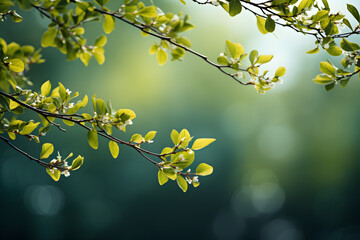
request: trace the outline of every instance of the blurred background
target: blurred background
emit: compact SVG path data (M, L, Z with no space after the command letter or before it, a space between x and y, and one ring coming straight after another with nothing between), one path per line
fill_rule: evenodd
M172 180L160 187L157 181L157 169L133 150L121 146L118 159L112 159L106 141L100 140L99 150L92 150L87 143L86 132L76 127L67 127L67 133L52 129L42 142L53 142L56 150L65 155L71 152L85 156L85 163L79 171L73 172L69 178L62 177L59 182L54 182L42 168L8 147L5 143L0 143L0 239L214 239L221 240L244 239L277 240L328 239L360 239L359 200L360 167L359 126L360 121L359 80L354 76L345 89L338 87L327 93L323 87L311 81L319 72L319 62L329 58L327 54L307 55L306 51L314 48L314 39L297 34L287 29L277 29L274 34L261 35L256 28L256 18L246 13L231 19L221 8L197 5L188 0L185 6L178 1L153 1L165 11L189 13L196 28L183 34L193 42L193 49L214 59L224 50L225 40L242 43L247 53L256 48L260 54L274 54L273 63L263 66L273 72L281 65L288 69L283 84L263 95L257 94L255 88L241 86L198 58L187 54L183 62L169 62L159 67L155 56L148 54L149 47L158 39L141 36L139 31L117 21L115 30L108 38L105 63L101 67L92 59L87 68L78 60L69 63L57 49L47 48L42 51L46 63L31 68L29 75L37 91L42 83L50 79L53 85L60 81L69 89L91 96L95 93L104 100L111 99L114 108L130 108L138 114L127 133L118 133L118 137L128 140L133 132L144 134L151 130L159 131L149 150L160 151L163 147L171 145L170 130L187 128L192 136L217 138L216 142L197 153L196 163L205 162L214 167L214 174L200 179L201 185L197 188L190 187L187 193L183 193ZM8 42L15 41L40 47L40 39L49 22L34 11L21 12L24 18L22 23L1 23L0 36ZM40 154L41 145L19 139L16 144L36 157ZM101 24L95 23L86 27L90 43L101 33ZM346 4L342 1L329 0L330 5L346 13ZM333 63L339 64L342 58L331 58ZM357 6L358 1L347 1Z

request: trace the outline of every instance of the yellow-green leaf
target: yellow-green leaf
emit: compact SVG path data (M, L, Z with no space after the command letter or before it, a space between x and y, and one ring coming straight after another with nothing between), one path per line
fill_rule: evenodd
M262 34L265 34L269 32L266 29L265 24L266 20L263 18L259 16L257 16L257 26L259 30Z
M103 29L106 34L109 34L113 31L115 26L115 22L113 17L109 15L104 15Z
M41 46L44 47L54 46L55 44L55 39L57 35L57 30L54 28L49 28L43 35L41 41Z
M174 128L171 133L171 138L175 146L176 145L179 143L179 134Z
M256 63L263 64L267 63L271 61L273 57L273 55L260 55L255 63L256 65Z
M176 171L171 167L164 167L163 170L164 174L169 178L173 180L175 180L177 177Z
M35 130L40 123L40 122L35 123L31 122L29 123L25 126L23 128L21 132L19 133L22 135L27 135L31 133L31 132Z
M61 173L58 169L54 169L46 168L46 171L51 177L54 181L58 181L60 179Z
M98 138L97 131L94 127L94 129L89 130L87 136L89 145L94 149L98 149Z
M186 192L188 188L188 184L184 178L182 176L178 175L177 178L177 182L178 186L182 189L183 192Z
M47 81L43 84L42 84L41 88L41 92L42 96L46 96L45 97L50 94L51 90L51 84L49 80Z
M144 137L143 139L142 135L138 134L133 134L131 138L130 142L141 143L144 141Z
M9 67L12 71L17 72L22 72L24 69L24 64L22 60L15 58L16 59L12 59L8 61L9 65Z
M320 65L320 71L326 74L331 75L335 75L335 73L336 69L328 62L321 62Z
M151 6L143 8L137 12L140 15L144 17L150 17L155 18L157 16L156 9L154 6Z
M323 75L318 75L314 78L316 79L313 79L314 82L320 84L328 84L334 81L330 76L326 75L325 75L321 74Z
M159 170L158 173L158 181L160 185L164 185L168 180L169 179L164 173L162 170Z
M149 141L153 139L155 136L157 132L155 131L149 131L145 136L145 141Z
M111 153L111 154L115 160L118 156L119 152L119 147L117 143L113 141L110 141L109 144L109 149Z
M40 159L48 158L53 152L54 150L54 146L50 143L46 143L42 145L42 149L40 155Z
M71 166L71 170L73 171L78 169L82 166L84 158L85 157L83 157L79 155L78 157L74 159Z
M282 66L278 68L275 73L275 77L278 78L284 76L286 72L286 68Z
M207 146L216 140L217 139L209 138L198 138L200 139L196 139L192 146L193 151L194 150L198 150L203 148Z
M200 163L196 169L196 174L200 176L206 176L212 174L213 170L213 167L207 164L203 163L201 163L201 165Z
M166 52L161 48L159 48L157 52L157 59L159 64L162 65L166 63L168 57Z

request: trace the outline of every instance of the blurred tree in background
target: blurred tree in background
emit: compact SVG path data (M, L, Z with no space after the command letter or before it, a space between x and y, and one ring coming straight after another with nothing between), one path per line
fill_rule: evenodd
M188 15L165 12L173 3L162 3L131 1L44 1L13 1L1 0L0 5L2 27L0 75L1 139L9 146L46 168L47 173L57 182L63 173L66 177L84 163L83 156L72 158L72 153L66 158L59 153L55 159L44 162L54 152L54 144L60 146L60 152L74 151L67 141L61 143L61 137L45 136L53 143L43 143L39 158L33 156L26 140L41 141L52 127L61 131L72 130L71 135L85 135L69 126L77 125L86 130L88 143L93 149L97 149L102 140L98 136L104 137L113 158L134 159L138 157L122 153L119 145L132 148L145 159L158 168L157 181L162 185L170 179L175 180L182 191L187 191L189 185L199 186L198 177L212 174L212 166L200 163L193 174L189 168L194 161L195 152L216 140L208 137L193 140L188 130L171 131L172 146L148 151L144 145L152 143L157 131L148 131L143 135L131 131L128 127L136 116L134 111L125 108L114 110L111 103L92 96L92 111L86 107L88 100L86 94L80 101L73 101L80 94L64 87L70 85L84 91L86 83L85 72L68 74L73 79L53 86L50 81L35 80L34 86L30 79L43 79L43 60L40 50L35 50L41 36L41 47L55 47L70 61L78 59L87 67L93 57L100 65L105 63L104 49L109 39L104 35L98 36L100 27L107 35L114 31L116 21L124 22L131 29L140 30L143 36L153 36L157 41L150 47L149 54L155 54L160 66L169 60L182 60L186 52L205 63L203 68L191 70L193 64L186 68L192 78L180 78L181 84L167 85L177 81L172 75L159 85L151 79L159 78L147 61L142 60L144 50L141 42L132 44L126 30L118 32L126 39L119 58L110 60L115 65L103 71L108 72L133 61L131 76L120 77L121 83L103 81L104 73L97 76L96 94L110 96L113 90L131 107L150 102L166 108L166 116L156 115L154 110L142 109L152 118L139 123L140 128L148 128L151 123L162 129L165 118L181 122L181 128L204 129L200 133L209 135L210 129L221 129L222 134L213 132L217 139L222 139L219 149L211 155L218 161L225 159L246 158L249 163L229 161L216 177L222 184L229 182L228 188L219 188L221 184L209 183L219 196L203 206L221 206L223 200L231 192L231 210L219 212L212 224L212 233L203 228L212 211L196 219L202 222L201 232L190 226L190 231L197 236L221 239L278 239L300 239L313 231L310 225L302 224L302 230L288 219L271 217L283 208L287 215L296 215L301 222L301 209L308 212L305 204L297 208L299 202L306 202L311 193L301 195L314 175L317 181L307 190L316 192L316 186L322 188L326 182L341 178L351 164L338 166L336 162L316 162L319 167L312 167L314 172L296 169L307 169L307 164L314 164L304 160L290 165L282 160L294 156L299 159L308 156L321 159L346 158L347 137L343 138L333 152L324 149L325 158L321 149L312 150L311 145L324 146L323 139L332 139L338 132L346 133L354 125L349 124L344 131L337 131L329 121L327 125L323 118L337 119L339 113L327 112L315 103L311 96L302 103L312 108L298 108L323 126L315 130L312 124L301 124L301 117L296 117L298 105L289 101L287 108L280 99L264 102L246 94L239 103L232 103L231 98L236 98L239 87L229 91L221 80L208 97L199 93L208 83L197 76L213 78L212 74L206 74L212 67L221 73L216 79L229 78L244 86L254 86L258 93L264 93L282 81L287 68L271 65L265 71L261 68L273 60L273 55L259 55L258 50L246 51L241 44L226 40L225 49L212 55L214 51L207 51L215 46L209 34L197 52L191 43L197 40L204 41L202 34L194 36L191 41L181 35L194 27ZM213 15L222 8L226 14L223 19L244 14L252 15L261 34L273 33L281 25L285 30L315 41L315 48L306 52L310 54L320 53L330 60L320 62L321 74L310 76L314 69L298 66L304 80L313 78L314 82L325 85L325 90L331 90L338 84L343 87L360 71L359 46L354 38L360 33L360 18L356 5L343 3L347 8L347 13L343 14L325 0L223 1L193 1L186 2L202 11L215 6ZM25 191L24 199L26 207L40 216L56 216L63 207L63 193L53 186L35 185ZM88 217L87 225L96 226L92 231L98 234L120 221L112 213L117 211L113 204L98 199L88 201L80 207L85 211L78 216ZM130 199L137 180L143 172L152 173L141 166L107 171L106 164L87 161L94 169L93 176L102 176L103 185L107 175L110 182L135 182L131 186L116 186ZM345 200L331 190L314 199L316 207L315 216L322 215L331 202L345 204ZM350 226L334 234L318 231L316 239L352 239L360 234ZM46 72L56 69L58 73L81 67L76 62L65 69L57 64L49 65ZM326 221L324 229L336 225L336 221L344 210L337 210ZM21 22L35 33L25 38L16 29ZM10 178L8 169L20 169L8 161L3 164L3 179ZM137 210L143 222L157 213ZM130 137L116 137L112 129L130 132ZM299 138L287 122L291 120L303 133ZM286 99L294 99L304 90L290 91ZM198 126L189 120L184 116L192 116L203 123ZM127 232L125 238L139 238L144 236L138 232L133 235ZM86 72L95 76L100 69L94 66ZM34 230L38 238L45 238L46 231ZM228 36L219 30L218 39L223 42ZM198 102L185 99L193 94L198 94ZM99 190L102 184L89 181L89 185ZM35 15L43 17L32 23L25 23ZM188 108L190 106L208 112L199 114ZM333 106L342 105L334 99L326 101ZM280 179L287 178L289 169L292 173L290 180L285 183ZM225 169L242 169L233 175ZM232 184L235 189L239 180L243 187L230 191ZM339 65L333 63L339 55L343 57ZM121 46L110 41L110 50ZM266 222L261 231L257 231L258 223ZM45 31L35 29L37 25L48 27ZM72 136L72 141L79 142L83 137ZM318 168L324 167L331 171L316 172ZM221 117L221 128L213 121ZM25 176L23 172L14 174L17 182L19 176ZM290 57L301 58L296 50ZM108 236L123 236L110 231ZM257 131L262 134L253 143ZM204 197L211 193L211 188L207 188ZM146 232L152 231L150 227L141 227ZM187 205L182 207L200 213ZM119 200L120 195L114 194L112 198ZM338 238L346 235L348 230L350 238ZM321 132L321 138L311 136ZM76 152L85 148L77 145ZM162 210L159 218L167 216ZM301 146L305 148L303 153L298 152ZM269 44L271 52L277 49ZM112 190L103 188L103 194ZM179 216L180 223L187 218ZM353 223L350 213L348 223ZM30 172L29 167L20 168ZM16 138L19 147L13 144ZM231 153L228 148L238 150ZM138 192L147 193L145 188ZM286 195L288 202L284 208ZM86 182L88 177L81 175ZM300 182L293 181L296 176Z

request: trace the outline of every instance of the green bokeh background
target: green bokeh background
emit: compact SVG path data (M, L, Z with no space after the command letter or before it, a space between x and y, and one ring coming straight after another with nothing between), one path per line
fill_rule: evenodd
M93 59L87 68L78 60L70 62L56 49L47 48L42 51L47 63L32 67L29 74L36 90L49 78L53 85L61 81L68 89L92 96L95 92L99 98L111 99L114 108L130 108L138 114L127 133L117 134L124 139L130 139L131 134L155 130L159 132L150 150L159 151L171 143L170 130L187 128L193 137L215 137L217 142L197 153L196 163L205 162L214 167L214 173L208 177L201 178L201 185L196 189L190 187L185 194L172 181L163 186L158 185L156 168L131 149L120 146L120 157L114 161L108 150L107 141L101 140L99 150L93 150L87 145L86 132L76 127L67 127L67 134L53 128L42 142L53 142L56 149L66 156L70 151L85 156L85 165L68 178L55 182L46 174L45 170L11 149L4 143L0 143L0 184L1 198L0 239L217 239L221 240L244 239L279 240L324 239L360 239L359 201L360 165L358 142L360 138L358 125L360 121L359 80L355 76L344 90L338 86L328 93L310 80L319 72L319 62L329 57L323 53L309 56L304 53L313 47L313 39L296 34L286 29L277 29L275 34L262 35L257 31L254 17L246 13L231 19L219 8L198 6L190 1L185 6L176 1L153 1L167 11L190 13L196 29L183 34L192 40L194 49L215 59L224 47L225 40L242 43L247 52L255 48L262 54L275 54L274 63L268 64L272 73L279 65L288 67L283 83L264 95L258 95L253 87L240 86L198 58L187 54L183 62L169 62L164 66L158 66L155 56L148 55L148 50L157 39L141 36L140 32L119 21L106 46L106 62L100 67ZM24 22L16 24L6 21L0 25L0 36L6 40L40 47L40 37L49 22L39 17L35 11L23 12ZM18 139L16 144L35 156L40 153L40 145ZM90 43L101 33L100 23L90 23L86 29ZM328 3L345 12L345 2L332 0ZM339 64L340 58L333 58L333 63ZM348 1L358 7L358 0Z

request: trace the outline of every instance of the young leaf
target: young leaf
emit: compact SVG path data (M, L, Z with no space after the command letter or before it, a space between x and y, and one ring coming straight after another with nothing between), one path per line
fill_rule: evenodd
M326 75L318 75L314 78L316 79L313 79L314 82L320 84L328 84L334 81L330 76Z
M24 65L23 61L17 58L13 59L12 59L8 61L9 63L9 67L12 71L17 72L22 72L24 69Z
M148 17L153 18L157 17L156 8L153 6L148 6L150 7L146 7L138 11L138 14L144 17Z
M282 66L278 68L275 73L275 77L277 78L281 77L285 75L286 71L285 67Z
M51 84L49 80L45 82L41 87L41 95L45 97L50 94L51 90Z
M130 142L139 143L139 144L143 142L144 141L144 137L143 139L142 135L138 134L133 134L131 138Z
M200 163L196 169L196 174L200 176L206 176L212 174L213 170L213 167L207 164L203 163L201 163L201 165Z
M335 75L335 71L336 71L334 67L328 62L321 62L320 65L320 71L326 74L334 76L332 75Z
M58 169L54 168L53 169L47 168L46 167L46 171L51 177L54 181L58 181L60 179L61 173Z
M104 15L104 18L103 29L106 34L110 34L114 29L115 25L115 22L112 16L108 15Z
M175 146L176 145L179 143L179 134L174 128L171 133L171 138Z
M182 189L183 192L186 192L188 188L188 184L184 178L182 176L178 175L177 178L177 182L178 186Z
M196 139L193 144L191 149L196 150L202 149L203 148L207 146L213 142L217 140L216 139L210 138L198 138L200 139Z
M57 30L54 28L49 28L43 35L41 41L41 46L44 47L54 46L55 44L55 39L57 35Z
M236 54L236 48L235 44L228 40L226 40L226 50L231 56L231 57L235 58Z
M73 171L78 169L82 166L84 158L85 157L81 157L80 154L78 157L74 159L71 166L71 170Z
M319 52L319 47L317 47L313 49L306 52L308 54L315 54Z
M263 64L267 63L271 61L273 57L273 55L260 55L255 63L256 65L256 63Z
M97 131L94 127L93 129L89 130L87 136L89 145L94 149L98 149L98 138Z
M161 48L159 48L157 52L157 58L159 65L164 65L166 62L167 61L167 57L168 57L166 52Z
M54 150L54 146L50 143L46 143L42 145L42 149L40 155L40 159L48 158L53 152Z
M265 23L266 22L265 19L259 16L257 16L257 26L259 30L262 34L265 34L269 32L266 30Z
M110 141L109 144L109 149L111 153L111 154L115 160L118 156L119 152L119 147L117 143L113 141Z
M159 170L158 173L158 181L160 185L164 185L168 180L169 179L164 173L162 170Z
M157 132L155 131L152 131L148 132L145 136L145 141L149 141L153 139L155 136Z
M163 169L163 173L169 178L173 180L175 180L177 177L176 171L171 167L164 167Z

